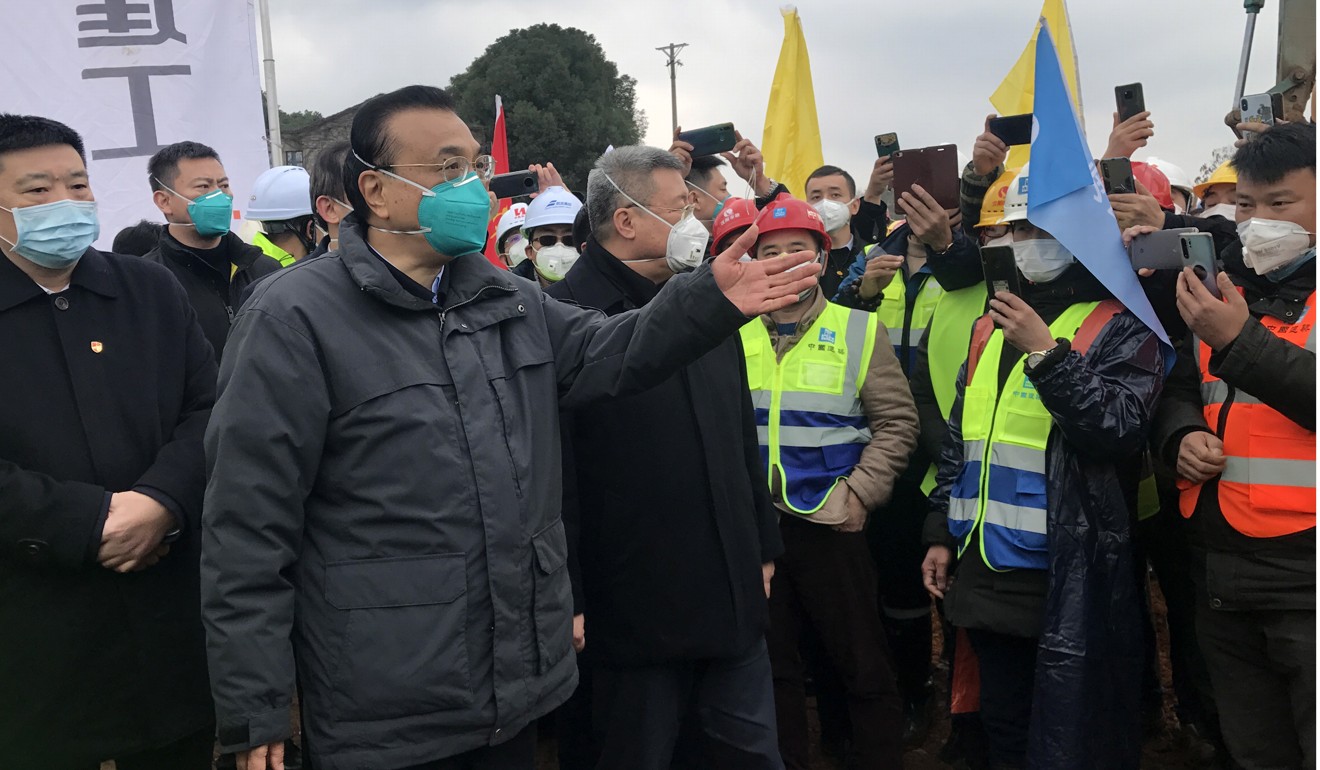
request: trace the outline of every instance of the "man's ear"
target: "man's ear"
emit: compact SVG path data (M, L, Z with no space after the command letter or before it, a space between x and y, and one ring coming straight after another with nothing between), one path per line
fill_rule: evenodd
M613 221L614 230L621 238L632 240L637 237L637 231L633 217L633 208L619 208L614 212Z
M860 207L861 198L857 197L852 200L848 205L849 210L850 214L854 216L858 214Z
M365 200L369 211L381 220L390 220L390 209L385 197L383 180L381 174L373 170L368 169L363 171L358 178L358 184L359 190Z

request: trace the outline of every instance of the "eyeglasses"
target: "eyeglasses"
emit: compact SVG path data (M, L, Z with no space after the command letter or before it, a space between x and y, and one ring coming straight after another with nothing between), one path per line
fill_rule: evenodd
M575 247L575 239L571 234L562 236L550 234L545 234L537 237L533 240L534 248L539 251L540 249L552 246L557 243L561 243L568 247Z
M482 155L472 159L461 157L455 157L441 163L390 164L380 168L407 168L412 167L439 168L446 183L465 177L470 170L474 172L485 181L489 181L494 173L494 159L489 155Z
M680 220L689 214L694 213L697 204L691 203L687 204L681 207L670 207L650 205L644 207L636 203L631 203L624 208L633 207L643 208L650 211L654 214L656 212L680 212Z

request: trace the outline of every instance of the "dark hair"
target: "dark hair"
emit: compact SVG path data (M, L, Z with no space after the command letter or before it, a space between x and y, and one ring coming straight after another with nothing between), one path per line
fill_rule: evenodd
M702 188L710 181L712 175L720 166L727 165L719 156L711 155L693 157L691 169L685 180Z
M0 113L0 156L10 152L54 145L70 145L86 163L86 157L84 145L79 134L66 125L50 119L38 116Z
M348 201L363 222L369 209L358 185L359 175L373 167L388 166L394 161L395 143L385 130L386 125L395 114L411 109L426 109L454 111L455 103L447 91L434 86L413 85L373 97L362 104L354 116L350 133L350 151L343 166L343 188Z
M830 176L839 175L843 176L846 181L849 191L850 197L856 197L856 184L854 178L845 170L836 166L830 165L825 165L812 172L807 178L807 182L813 179Z
M339 141L322 150L313 158L310 168L310 194L313 216L320 228L325 229L328 225L317 212L316 202L319 197L324 196L335 198L345 202L344 179L344 164L350 150L350 144L346 141Z
M587 241L591 234L591 227L588 207L584 205L579 210L575 217L572 227L572 234L576 248L580 254L584 249Z
M1314 173L1316 166L1316 130L1314 124L1304 123L1288 123L1275 126L1252 139L1237 151L1232 160L1232 165L1239 179L1266 184L1277 182L1292 170L1309 169Z
M111 250L115 253L136 256L142 256L156 248L167 225L146 220L140 220L139 222L124 228L114 237Z
M191 141L183 141L164 147L155 153L148 162L149 183L152 191L162 190L166 185L173 187L177 178L179 161L186 159L214 159L219 162L220 158L216 151L207 145Z

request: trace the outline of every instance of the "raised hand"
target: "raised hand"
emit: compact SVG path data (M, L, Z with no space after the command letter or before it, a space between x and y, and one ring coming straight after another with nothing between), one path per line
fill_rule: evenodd
M728 299L747 317L756 317L791 305L798 301L798 295L817 284L818 271L793 269L814 261L818 255L811 251L799 251L774 257L743 262L739 259L753 247L758 236L758 229L753 225L733 242L731 246L712 260L711 268L718 285Z

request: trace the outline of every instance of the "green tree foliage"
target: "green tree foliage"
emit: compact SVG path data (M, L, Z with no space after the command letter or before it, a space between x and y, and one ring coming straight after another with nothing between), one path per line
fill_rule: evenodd
M571 189L582 193L590 167L608 145L622 146L636 143L645 131L645 115L636 108L636 80L619 72L592 35L578 29L549 24L541 24L513 31L497 40L462 73L453 77L449 88L456 101L459 115L467 122L477 140L487 145L492 139L496 93L503 97L511 170L537 163L553 162Z
M280 110L280 127L282 132L287 132L296 131L318 121L322 120L323 116L320 112L309 110L300 111L291 113Z
M1232 146L1224 146L1214 150L1210 160L1201 167L1195 179L1195 184L1204 183L1223 162L1231 159L1236 152L1236 148Z

